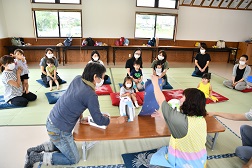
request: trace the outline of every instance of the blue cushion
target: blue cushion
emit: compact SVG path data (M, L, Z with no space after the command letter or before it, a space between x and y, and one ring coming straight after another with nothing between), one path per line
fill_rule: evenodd
M162 89L173 89L173 88L167 81L166 85L164 85L163 84Z
M247 81L252 83L252 76L248 76L247 79Z
M8 103L5 103L4 96L2 95L0 95L0 109L4 109L15 108L22 108L20 106L16 106Z
M49 104L55 104L60 97L64 94L65 90L59 90L61 91L49 92L45 93L46 96L48 100Z
M50 86L48 85L46 85L43 81L42 79L37 79L39 80L35 80L43 86L47 88ZM62 80L63 81L59 84L63 84L67 82L66 81ZM55 83L53 81L53 86L55 86Z
M111 84L111 80L109 76L108 75L108 80L107 78L104 82L104 84Z
M150 167L149 162L150 164L150 159L152 155L153 154L158 151L156 150L158 149L153 149L153 150L138 152L134 153L130 153L122 154L122 157L124 161L125 165L126 168L145 168Z
M144 100L142 108L139 114L140 115L150 115L156 111L154 110L158 110L159 109L159 105L156 100L154 93L154 88L151 80L147 80L147 82L145 82L145 89ZM161 90L162 86L162 79L159 79L158 83Z

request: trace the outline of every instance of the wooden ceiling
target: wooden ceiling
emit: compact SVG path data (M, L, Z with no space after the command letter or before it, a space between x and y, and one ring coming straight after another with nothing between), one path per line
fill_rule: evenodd
M182 0L180 4L180 6L186 6L203 7L215 8L224 9L229 9L246 10L252 10L252 0Z

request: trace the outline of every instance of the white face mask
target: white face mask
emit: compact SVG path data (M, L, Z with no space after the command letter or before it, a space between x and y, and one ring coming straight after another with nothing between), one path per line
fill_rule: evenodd
M53 56L53 54L47 54L45 55L49 58L52 58Z
M163 60L165 58L161 55L158 55L158 60Z
M134 54L134 56L136 59L140 58L140 55L138 54Z
M8 68L9 70L13 70L15 67L15 63L10 63L12 64L8 64Z
M203 54L205 54L206 49L205 51L205 49L200 49L200 53Z
M101 87L103 85L104 81L104 79L100 79L102 80L98 83L96 83L96 88Z
M162 73L162 68L156 68L156 73L159 77Z
M133 85L131 84L126 84L125 86L128 88L129 88Z
M245 65L245 61L239 61L240 66L241 65Z
M94 57L93 59L94 61L98 61L100 59L98 57Z

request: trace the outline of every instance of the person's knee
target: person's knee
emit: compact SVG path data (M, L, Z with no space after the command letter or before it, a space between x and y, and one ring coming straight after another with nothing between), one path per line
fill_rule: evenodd
M28 100L24 99L23 100L12 102L10 103L16 106L25 107L28 105Z
M246 156L246 154L243 146L240 146L236 148L235 152L236 156L240 158L242 160L246 161L247 163L248 159Z
M80 161L80 157L79 153L76 153L74 157L71 159L70 160L71 165L72 164L76 164Z

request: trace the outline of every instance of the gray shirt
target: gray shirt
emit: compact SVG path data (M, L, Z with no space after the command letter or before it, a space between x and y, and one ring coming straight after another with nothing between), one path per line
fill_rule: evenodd
M174 110L165 100L162 104L162 112L165 120L167 124L170 131L174 138L182 138L187 135L188 129L188 119L186 115L180 112L178 112L176 108Z
M242 78L243 78L246 83L247 81L247 77L249 76L251 71L251 67L247 65L246 64L246 69L245 70ZM234 65L233 69L232 76L236 77L236 72L237 68L239 65L240 64L235 64L237 65Z
M18 96L22 96L22 90L23 92L22 83L20 83L20 85L17 89L16 87L9 84L7 83L12 80L14 81L18 81L17 80L16 74L12 71L3 71L2 74L2 80L4 87L4 99L6 103L11 99Z
M134 93L133 87L132 89L125 89L123 85L120 89L120 98L123 94L128 93Z

